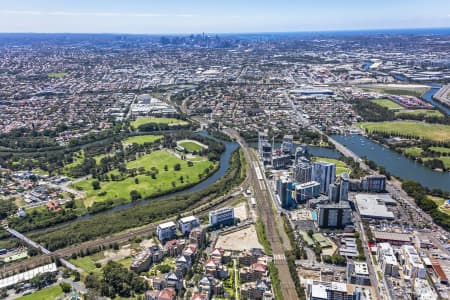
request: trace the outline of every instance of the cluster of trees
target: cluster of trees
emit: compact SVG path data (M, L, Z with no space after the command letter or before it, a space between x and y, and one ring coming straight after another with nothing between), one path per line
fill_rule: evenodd
M222 178L212 185L195 193L179 196L164 200L156 200L144 205L131 207L125 211L98 214L90 219L74 221L60 227L57 231L49 232L42 232L38 231L30 233L30 237L43 245L50 250L56 250L76 243L80 243L127 229L159 221L171 216L180 214L179 212L201 204L203 199L210 199L224 194L243 181L244 177L240 176L241 163L239 151L235 151L232 155L229 168L227 172ZM102 227L97 225L102 223Z
M395 116L399 119L409 120L424 121L428 123L435 123L448 124L450 123L450 119L445 113L443 116L431 115L427 115L426 113L416 114L403 113L399 113Z
M355 232L354 236L356 240L357 249L359 254L355 259L358 260L365 261L366 259L362 242L360 238L360 234L359 232Z
M363 170L360 166L360 163L356 161L351 157L343 156L341 159L344 163L350 167L352 171L350 175L351 178L355 178L357 179L365 176L368 175L367 171Z
M48 272L50 273L44 273L37 275L36 276L32 278L30 282L32 286L38 289L41 289L47 286L56 282L57 280L56 273L52 273Z
M59 147L54 138L56 135L51 131L47 130L43 132L39 132L33 129L25 128L19 128L12 131L8 133L4 133L0 134L0 146L11 149L27 149L50 148L57 148Z
M23 217L19 217L11 218L9 222L9 226L15 229L20 232L27 232L32 230L45 228L68 221L72 220L78 217L78 215L75 208L62 208L60 212L55 213L47 210L41 211L34 210L30 213Z
M14 200L12 199L6 199L8 200L4 200L0 201L0 220L2 220L11 215L17 211L17 207Z
M449 216L445 213L439 210L438 205L432 200L427 197L428 194L446 199L450 198L450 193L437 189L430 190L424 187L418 183L413 181L408 180L403 182L402 183L402 187L409 196L413 198L418 206L432 217L435 223L439 225L449 232L450 228L450 220Z
M297 260L300 259L307 259L307 254L303 247L300 247L298 242L295 237L294 232L292 228L289 224L289 220L287 218L285 214L282 214L282 218L284 223L284 229L287 234L289 238L292 249L290 252L294 255Z
M130 271L117 262L109 261L103 269L103 272L100 278L93 274L86 275L85 284L87 288L97 290L103 297L115 298L116 296L129 298L137 294L143 294L149 287L147 282L132 271Z
M322 258L323 262L325 263L332 264L340 266L346 266L347 262L347 261L346 257L339 254L340 253L336 253L331 256L327 255L323 255Z
M365 121L373 122L390 121L395 120L395 113L387 108L366 100L357 100L353 103L353 107L356 111Z

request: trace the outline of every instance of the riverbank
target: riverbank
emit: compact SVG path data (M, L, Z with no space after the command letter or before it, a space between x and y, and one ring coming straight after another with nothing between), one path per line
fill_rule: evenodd
M375 162L376 164L385 168L392 175L405 180L412 180L430 189L441 189L450 192L450 172L442 172L434 171L424 166L419 163L408 158L364 136L358 135L348 135L344 136L340 135L332 135L331 138L335 139L338 143L342 144L358 156L362 158L364 157Z

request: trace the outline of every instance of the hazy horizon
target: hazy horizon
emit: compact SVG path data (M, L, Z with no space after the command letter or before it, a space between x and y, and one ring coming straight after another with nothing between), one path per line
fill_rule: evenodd
M0 32L7 33L101 33L134 34L188 34L193 32L228 33L312 32L382 30L427 29L450 28L450 2L442 0L418 1L399 0L394 2L386 0L372 1L349 0L345 1L319 0L313 2L307 1L260 1L250 0L243 3L237 0L231 0L226 2L215 2L203 0L189 1L173 0L168 2L135 0L126 1L110 0L87 1L87 0L74 1L62 0L58 1L26 0L4 1L0 0Z

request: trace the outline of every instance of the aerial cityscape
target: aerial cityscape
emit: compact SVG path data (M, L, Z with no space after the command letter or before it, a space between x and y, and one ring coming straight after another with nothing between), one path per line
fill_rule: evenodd
M358 300L419 300L450 299L450 24L450 4L432 0L446 12L442 16L419 1L400 1L404 6L386 1L342 4L321 0L316 4L264 3L259 7L236 3L181 3L175 8L156 2L153 10L141 1L98 3L62 1L54 6L34 0L1 3L0 34L0 299L43 300L50 299L241 300L341 299ZM391 10L383 17L367 13L368 9ZM328 19L309 15L322 9L325 17L336 11L336 16ZM304 8L301 19L289 11ZM403 9L411 18L396 18Z

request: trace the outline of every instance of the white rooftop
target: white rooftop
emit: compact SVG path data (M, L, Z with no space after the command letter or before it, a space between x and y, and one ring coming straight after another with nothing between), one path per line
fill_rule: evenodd
M361 216L364 217L373 218L394 219L395 217L393 213L387 209L386 205L384 200L377 195L371 194L356 194L355 198L357 206Z
M197 217L196 217L192 215L193 216L190 216L184 217L179 220L182 223L190 223L198 220Z
M170 222L163 223L158 225L158 227L162 229L169 228L177 225L172 221L168 221Z

